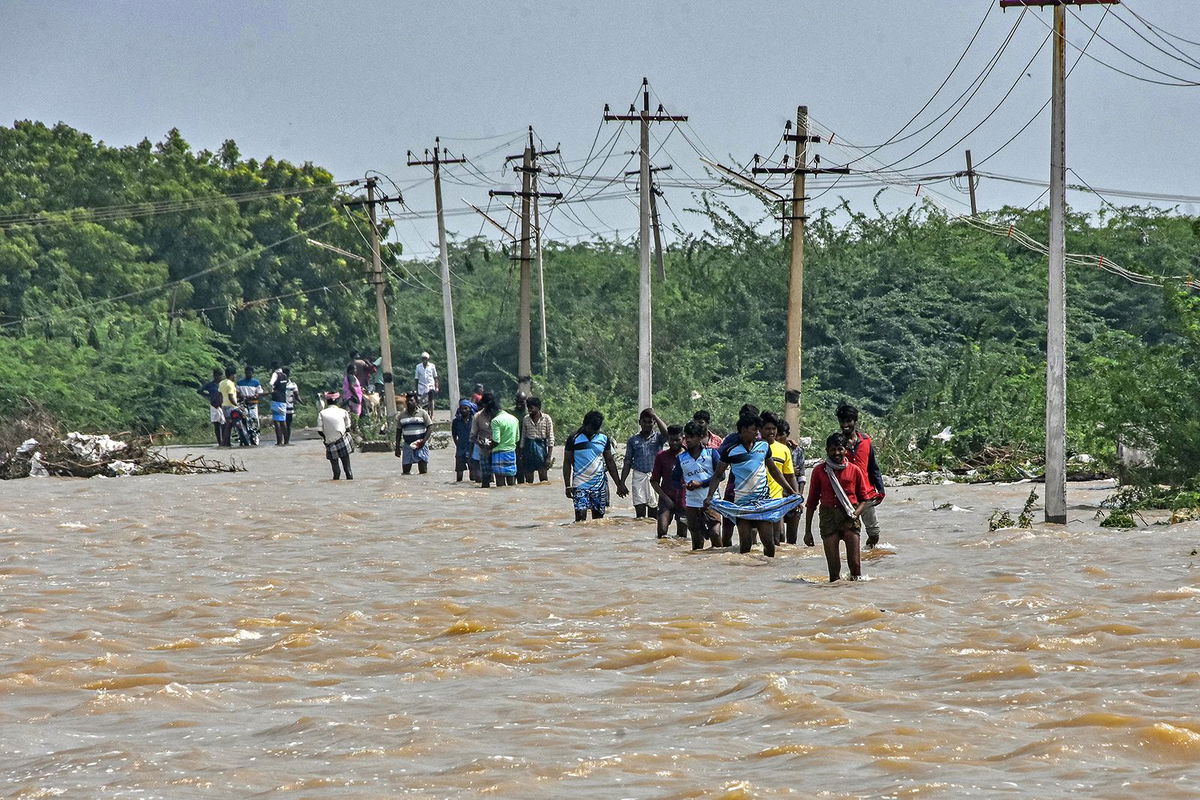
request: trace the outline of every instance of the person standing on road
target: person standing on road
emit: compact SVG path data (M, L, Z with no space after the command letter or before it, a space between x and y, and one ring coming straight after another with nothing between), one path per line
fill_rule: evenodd
M220 368L213 368L212 376L210 381L197 390L198 394L205 398L208 402L210 414L210 422L212 423L217 446L221 446L224 442L222 433L224 420L219 390L222 376Z
M220 382L218 389L221 401L223 420L221 446L231 447L231 437L233 425L233 414L238 404L237 386L235 382L236 370L228 366L225 371L225 379Z
M414 373L414 386L417 396L418 405L423 405L432 417L434 410L434 398L439 390L438 372L436 366L430 360L430 353L422 352L420 357L421 361L416 365Z
M836 413L840 429L847 441L846 446L848 460L857 466L864 474L874 490L874 496L862 510L860 517L867 536L865 544L866 549L872 549L879 543L880 529L877 519L876 507L884 500L885 490L882 474L876 460L875 449L871 437L857 428L859 413L858 409L848 404L842 404L837 408Z
M286 367L282 369L282 378L286 384L287 392L286 408L285 431L285 444L290 444L295 406L303 403L299 392L298 385L290 378L290 369Z
M247 416L251 421L256 429L260 424L259 411L259 402L264 393L261 383L253 376L253 371L250 365L246 365L243 379L237 382L238 399L246 406Z

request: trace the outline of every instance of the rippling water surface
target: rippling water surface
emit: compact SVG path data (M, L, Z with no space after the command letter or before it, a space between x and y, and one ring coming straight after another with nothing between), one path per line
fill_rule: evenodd
M482 490L454 483L441 450L430 475L402 477L391 454L356 454L356 482L330 482L320 443L304 441L286 450L266 447L246 455L248 474L0 483L0 797L436 797L484 794L508 797L990 797L1005 795L1177 798L1200 796L1200 581L1197 526L1119 533L1098 530L1091 518L1107 484L1071 485L1069 528L988 533L985 519L997 506L1019 511L1030 486L896 488L880 511L886 547L866 560L867 582L828 585L819 551L785 546L776 560L727 552L693 554L679 540L660 541L625 507L603 522L565 526L571 512L560 486Z

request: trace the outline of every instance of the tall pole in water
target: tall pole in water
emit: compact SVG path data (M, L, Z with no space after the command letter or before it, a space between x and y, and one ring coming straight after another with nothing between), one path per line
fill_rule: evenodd
M784 156L784 166L770 167L754 166L751 174L790 174L794 177L791 201L784 204L784 218L791 221L790 263L785 351L785 418L794 434L799 437L802 388L802 351L804 272L804 243L806 215L805 208L806 175L849 174L849 167L808 167L807 144L821 142L820 137L809 134L807 106L797 106L796 133L785 132L784 139L795 143L794 164L788 167Z
M1065 265L1065 138L1066 130L1065 73L1065 6L1056 4L1054 11L1050 168L1050 195L1048 285L1045 478L1046 482L1045 522L1066 524L1065 452L1066 447L1066 330Z
M797 111L794 162L797 169L794 175L791 208L791 249L786 330L785 393L785 419L796 437L800 436L800 419L802 396L802 342L803 320L805 211L805 195L806 173L802 168L807 164L808 124L808 106L798 106Z
M443 325L449 388L448 395L451 413L457 408L460 397L460 388L451 278L448 260L448 248L445 228L440 169L443 164L465 163L466 158L449 158L440 145L440 137L436 137L431 159L427 150L425 160L414 160L409 150L408 166L432 166L438 234L441 288L443 311Z
M540 341L542 368L543 377L549 375L545 287L542 248L542 232L540 220L540 200L537 196L538 184L535 172L533 182L533 216L539 303Z
M368 178L366 182L369 219L370 239L372 254L372 281L375 287L382 370L384 379L385 402L388 430L393 430L397 412L394 381L391 377L393 373L388 318L386 305L376 209L377 201L375 196L376 178Z
M604 121L638 121L640 130L639 145L640 164L639 243L639 291L638 324L639 338L638 379L638 409L653 405L652 344L652 295L651 272L651 171L649 145L649 124L653 122L685 122L689 118L685 115L667 115L661 105L655 113L650 114L648 80L643 78L642 86L643 102L640 112L631 106L628 114L616 115L609 113L609 106L605 106Z
M531 228L531 202L541 197L562 198L562 194L555 192L541 192L536 189L535 175L540 171L536 161L540 156L558 154L558 149L542 151L535 150L533 129L530 125L527 145L521 156L507 156L506 162L520 157L523 165L514 169L522 174L521 191L488 191L490 196L521 197L521 226L519 263L520 267L518 341L518 389L528 394L531 390L532 357L531 352L531 266L530 245L532 239Z
M1045 491L1045 519L1046 523L1065 524L1067 520L1066 506L1066 320L1065 252L1066 91L1066 5L1117 5L1120 0L1000 0L1001 8L1053 5L1053 31L1049 211L1046 398Z
M531 355L531 230L531 201L534 158L533 131L531 126L529 132L529 141L525 150L522 163L521 215L520 230L518 360L518 390L528 395L531 389L532 360Z
M643 82L643 107L640 121L639 154L640 187L639 210L639 293L638 324L639 338L638 381L638 410L653 406L652 342L652 289L650 255L650 212L651 182L649 143L649 101L648 86Z

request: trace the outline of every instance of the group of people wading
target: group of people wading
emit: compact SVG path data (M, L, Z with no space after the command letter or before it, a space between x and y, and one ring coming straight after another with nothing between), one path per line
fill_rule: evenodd
M611 504L610 479L619 497L631 496L637 518L655 518L659 538L669 536L673 525L679 538L690 536L693 550L732 547L735 528L740 553L749 553L757 540L766 556L773 557L779 544L796 545L803 517L805 546L815 546L812 521L817 520L832 582L840 578L843 545L851 580L861 577L860 531L866 527L866 547L873 548L880 541L876 510L886 493L871 438L858 429L859 412L845 403L837 409L839 429L825 440L825 458L814 466L806 482L804 451L791 437L787 421L749 405L742 406L735 431L723 438L711 431L708 411L697 411L685 425L667 425L651 407L640 412L638 432L628 439L620 469L600 411L591 411L565 442L562 475L567 497L572 500L576 522L603 518ZM484 487L547 481L554 447L554 426L538 398L517 395L513 414L501 408L492 394L478 394L461 402L452 425L457 479L462 482L464 473Z

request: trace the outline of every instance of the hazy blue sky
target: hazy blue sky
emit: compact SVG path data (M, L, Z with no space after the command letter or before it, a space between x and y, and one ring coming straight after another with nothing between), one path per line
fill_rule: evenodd
M489 177L515 187L514 175L499 176L502 156L520 152L519 141L504 145L531 123L546 145L562 144L564 160L579 163L594 139L605 102L623 111L634 98L643 74L670 112L691 114L690 128L655 128L656 161L675 164L670 179L703 178L703 169L683 134L728 162L771 151L798 103L808 103L812 117L849 142L884 142L918 110L946 75L994 0L727 2L448 2L425 3L241 2L35 2L0 3L1 118L63 121L113 145L131 144L178 127L194 148L215 148L232 137L246 156L315 161L346 180L377 169L405 187L429 174L405 165L405 152L430 147L437 134L450 149L475 156L503 146L475 162ZM1091 185L1199 195L1200 87L1160 87L1129 79L1085 58L1070 79L1068 161ZM913 173L962 170L962 150L970 146L978 162L1022 127L1049 96L1049 51L1034 56L1053 12L1030 10L983 88L942 135L900 166L919 163L952 146L950 153ZM1119 21L1125 19L1174 56L1128 12L1132 10L1177 35L1200 42L1200 20L1194 0L1134 0L1105 18L1100 34L1157 69L1200 82L1200 48L1170 39L1198 65L1155 51ZM968 86L1006 37L1019 12L995 8L956 76L911 131L941 111ZM1042 179L1047 173L1048 114L1044 114L983 170ZM591 228L635 230L636 208L618 196L574 209ZM983 207L1031 203L1043 189L984 180L978 190ZM419 218L398 228L409 252L429 251L432 223ZM1156 79L1171 80L1129 60L1098 39L1087 52L1111 64ZM461 196L486 205L486 187L446 184L447 207L462 208ZM888 164L924 143L942 124L877 153ZM692 205L689 189L667 187L669 203L690 228L701 224L682 209ZM433 208L429 182L405 189L409 207L421 211ZM838 188L820 198L820 205L846 197L865 207L875 190ZM985 117L1015 81L1017 86L1000 110L961 145L951 146ZM560 209L550 217L563 233L580 233L581 225ZM455 215L449 226L463 235L480 231L480 220ZM847 152L825 145L814 147L826 163L845 163ZM626 155L589 169L610 176L625 166ZM617 138L618 154L635 147L635 125ZM887 205L911 203L912 189L888 191ZM1090 33L1072 18L1068 38L1082 45ZM1077 11L1092 26L1106 14L1102 6ZM966 196L944 183L939 190L960 201ZM1096 203L1074 193L1071 202L1090 209ZM604 144L618 122L598 131ZM484 182L457 169L463 181Z

